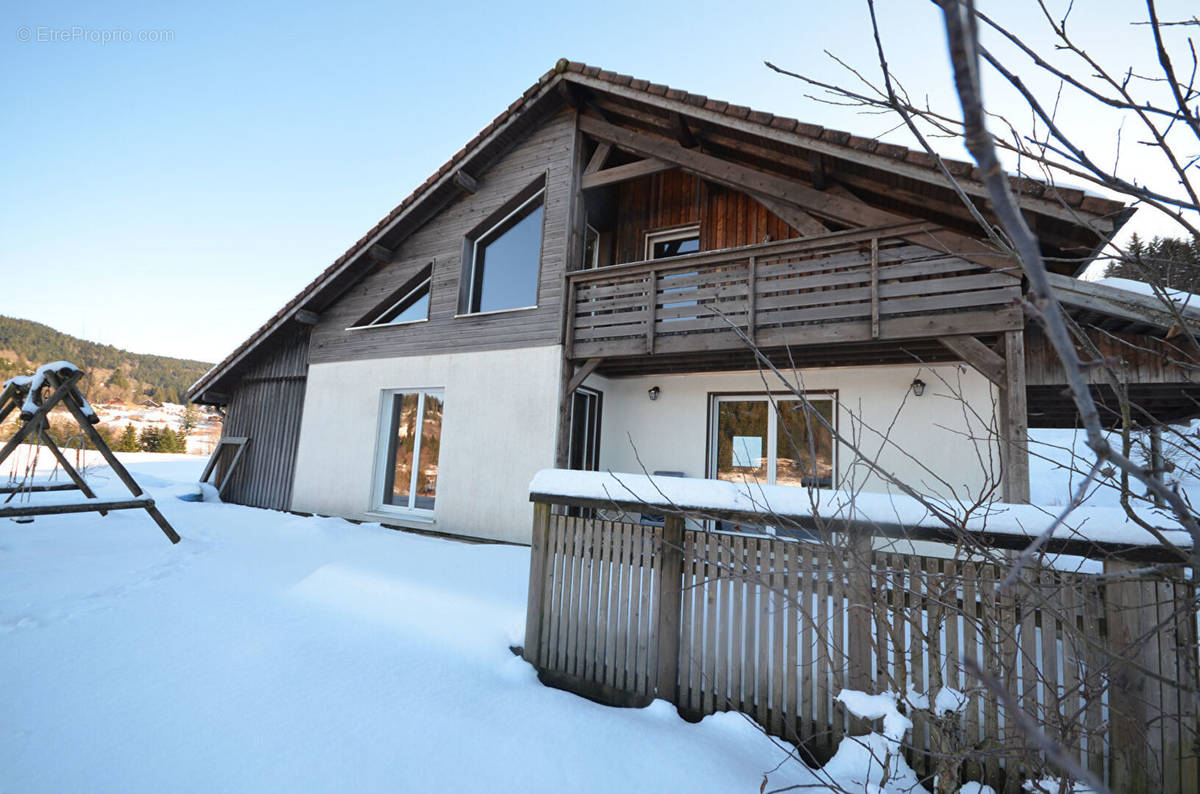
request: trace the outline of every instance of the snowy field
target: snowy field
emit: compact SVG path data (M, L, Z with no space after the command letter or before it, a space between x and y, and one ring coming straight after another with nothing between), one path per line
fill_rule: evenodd
M32 524L0 523L0 792L232 791L749 792L789 790L828 791L831 779L853 792L870 764L869 749L846 742L825 770L810 772L740 714L720 714L690 725L662 700L640 710L608 708L539 684L532 669L508 649L522 641L529 555L526 548L462 544L332 519L306 518L214 502L183 502L177 496L196 493L203 457L139 453L119 455L184 539L173 547L143 510L37 518ZM1034 498L1046 506L1066 504L1071 480L1061 463L1034 459ZM1035 431L1044 454L1066 460L1083 442L1068 431ZM93 452L87 477L103 499L128 494ZM915 779L898 768L886 792L911 791ZM875 734L871 741L878 752L899 738ZM1116 503L1103 486L1088 504ZM75 500L71 493L35 495L41 501ZM1180 485L1200 497L1189 474Z
M773 772L786 755L741 716L725 713L688 725L663 701L641 710L607 708L539 684L532 669L508 650L522 639L528 564L526 548L460 544L331 519L311 519L223 504L183 502L176 498L200 473L204 460L185 455L129 454L122 457L184 539L172 547L144 511L37 518L33 524L0 523L0 792L283 791L596 791L757 792L767 771L770 789L814 780L794 761ZM90 475L102 498L126 493L109 471L98 467Z

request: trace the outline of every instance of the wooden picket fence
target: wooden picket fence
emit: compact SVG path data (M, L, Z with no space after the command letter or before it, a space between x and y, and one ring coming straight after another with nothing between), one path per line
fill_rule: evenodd
M1123 780L1145 780L1149 791L1197 791L1197 657L1194 607L1181 608L1196 591L1187 579L1137 573L1107 578L1034 567L1024 572L1015 586L999 587L1005 571L992 563L879 552L861 544L850 549L774 537L685 529L682 517L668 516L665 527L552 515L548 504L537 504L525 655L547 682L614 705L642 705L656 697L672 701L689 719L728 709L747 713L769 733L797 744L815 760L827 759L845 733L864 732L834 700L841 689L928 693L931 699L945 686L967 695L960 715L948 717L913 708L907 759L928 786L936 774L962 775L1014 793L1027 778L1050 771L1004 701L1026 714L1095 774L1125 791ZM1003 682L1001 695L981 684L970 663ZM966 754L970 759L959 769L938 766L945 755ZM1138 674L1137 668L1158 670L1159 677Z

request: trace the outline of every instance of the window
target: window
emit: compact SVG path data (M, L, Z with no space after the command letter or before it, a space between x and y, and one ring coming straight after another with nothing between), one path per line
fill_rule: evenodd
M431 513L435 504L443 410L443 397L441 391L422 390L418 391L397 391L385 393L382 427L383 432L380 447L384 452L382 462L382 487L378 506L384 509Z
M645 259L662 259L700 251L700 235L699 226L690 226L681 228L646 233L645 252Z
M466 285L464 313L482 313L536 307L541 254L543 216L544 180L538 180L531 194L528 189L485 222L481 232L468 236L465 257L469 266L464 270Z
M774 411L766 395L757 396L715 397L713 404L709 476L720 480L794 486L834 487L836 476L833 437L830 427L834 420L834 400L832 395L808 396L809 407L793 397L774 399Z
M351 326L351 328L404 324L428 320L429 313L432 264L425 267L415 276L386 298Z

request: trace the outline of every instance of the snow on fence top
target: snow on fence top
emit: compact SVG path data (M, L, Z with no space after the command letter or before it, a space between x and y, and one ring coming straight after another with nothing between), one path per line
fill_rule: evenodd
M543 469L530 482L530 501L596 507L613 507L641 512L700 515L766 525L785 522L811 528L819 517L837 531L846 525L876 535L954 541L964 532L997 547L1022 548L1046 531L1062 508L992 502L968 512L965 506L933 497L929 499L940 515L917 498L897 493L866 493L624 473ZM1132 521L1121 507L1078 507L1056 528L1046 544L1047 551L1088 556L1097 552L1133 552L1126 556L1153 558L1164 555L1164 545L1152 534ZM1142 517L1178 548L1191 548L1191 536L1165 514L1153 513ZM1178 560L1178 555L1168 555L1164 558Z

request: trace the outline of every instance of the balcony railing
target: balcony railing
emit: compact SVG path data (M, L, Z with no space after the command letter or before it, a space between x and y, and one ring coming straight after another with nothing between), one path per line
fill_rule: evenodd
M968 333L991 333L1020 328L1019 278L937 249L929 225L913 223L721 250L570 273L566 346L572 358L623 356L745 348L748 340L763 347L912 338Z

